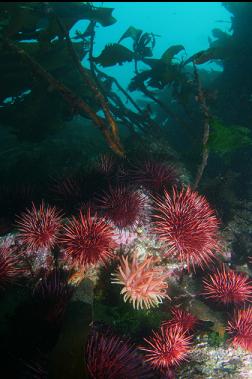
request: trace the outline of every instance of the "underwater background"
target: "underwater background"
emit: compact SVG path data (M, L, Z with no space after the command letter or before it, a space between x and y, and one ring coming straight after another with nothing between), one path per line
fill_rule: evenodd
M164 2L57 2L0 2L0 345L1 371L8 373L8 378L113 379L252 378L252 110L252 5L248 2Z

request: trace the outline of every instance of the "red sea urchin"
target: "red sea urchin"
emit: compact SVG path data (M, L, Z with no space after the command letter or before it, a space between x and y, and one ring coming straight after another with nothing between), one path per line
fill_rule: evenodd
M178 307L172 307L171 311L172 315L172 319L163 322L162 325L166 327L173 327L178 326L182 328L185 332L189 332L194 329L199 320L195 316L188 312Z
M58 239L59 231L61 227L61 216L55 207L46 206L43 201L42 204L37 209L33 203L31 210L27 209L18 219L17 223L19 231L19 240L25 245L27 249L33 250L37 250L41 248L45 248L48 249L54 247Z
M162 267L154 267L154 260L153 256L145 258L142 262L138 262L135 254L134 254L131 262L128 261L128 257L122 257L121 262L118 268L118 272L114 274L115 280L111 283L122 284L123 288L121 292L124 296L124 301L129 301L133 303L133 307L139 309L155 307L162 303L163 298L169 298L169 296L165 293L168 286L166 282L167 277L167 273L164 273Z
M155 199L154 210L154 225L153 230L157 235L161 241L168 245L166 256L173 255L177 256L181 262L186 263L189 272L191 265L195 271L195 266L199 266L202 268L209 265L215 256L215 251L219 249L218 236L217 238L219 222L214 211L210 206L205 198L189 188L179 191L174 187L171 195L166 191L164 191L164 197L159 197Z
M147 347L140 347L141 351L142 350L148 353L145 356L145 361L149 363L153 368L158 369L162 372L165 372L172 367L177 366L182 362L186 360L190 349L191 337L187 335L183 328L176 325L177 326L169 327L162 326L158 332L153 332L153 335L148 339L145 338L145 340L149 346Z
M231 335L231 342L235 348L240 347L251 352L252 352L252 307L245 309L241 309L236 312L232 320L228 322L227 332Z
M23 271L20 266L20 261L18 257L19 256L14 255L12 248L6 245L2 245L0 248L0 289L4 289L7 285L16 281L19 276L23 273Z
M79 218L73 217L69 220L67 225L63 229L61 240L64 249L67 255L69 255L77 265L85 266L86 265L100 263L105 263L109 258L113 257L112 250L117 246L114 240L115 235L112 227L103 219L98 217L96 214L91 218L90 209L88 209L87 213L83 214L80 210Z
M252 283L250 279L245 275L226 268L223 263L221 270L217 269L216 272L209 276L209 278L203 280L204 285L203 294L208 298L223 304L241 304L247 301L252 301Z
M135 182L143 186L150 191L154 193L158 193L178 183L178 174L174 166L170 164L166 164L158 162L148 160L140 164L139 164L131 171L131 175Z
M73 202L77 203L81 200L82 196L81 191L81 184L80 179L77 175L74 175L70 176L54 178L53 179L52 186L51 188L51 192L55 195L55 199L62 202Z
M38 306L39 310L39 314L43 316L50 321L55 321L61 319L67 305L73 293L74 287L69 284L67 278L67 274L62 270L57 269L50 272L40 279L33 291L33 296Z
M121 186L111 187L106 191L103 192L97 199L97 208L119 228L134 228L139 222L143 218L146 204L146 200L143 194L138 191L133 190L125 186Z
M96 167L98 172L99 172L104 175L108 176L112 174L115 169L115 164L116 162L114 157L108 154L102 154L98 157Z
M149 370L143 366L142 360L134 348L128 340L123 340L117 336L111 335L111 333L103 333L96 331L92 331L91 335L89 336L86 348L86 355L85 353L87 367L90 377L94 379L141 379L150 378Z

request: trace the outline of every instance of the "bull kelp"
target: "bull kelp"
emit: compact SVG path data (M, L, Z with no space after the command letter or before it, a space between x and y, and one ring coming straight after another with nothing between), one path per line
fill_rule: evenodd
M0 178L0 328L2 369L10 378L115 379L250 378L252 374L252 235L251 162L252 144L251 108L252 96L252 6L249 2L200 3L177 3L19 2L1 2L0 7ZM223 14L223 19L211 19L217 14Z

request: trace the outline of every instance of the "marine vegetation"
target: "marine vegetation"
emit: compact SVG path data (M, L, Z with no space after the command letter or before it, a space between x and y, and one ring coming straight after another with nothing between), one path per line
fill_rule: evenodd
M214 28L208 40L210 46L189 56L179 40L173 45L168 44L158 55L156 48L162 36L129 23L123 33L111 35L97 51L99 33L119 22L105 3L25 2L11 4L3 1L0 5L0 177L0 328L2 372L7 372L10 378L110 379L151 378L155 379L220 378L216 365L223 363L222 371L240 379L241 370L248 368L252 350L252 247L251 226L252 218L251 185L252 165L251 106L252 82L251 5L247 3L222 3L231 14L230 31ZM129 80L125 88L113 73L124 68L128 68Z
M219 120L213 119L211 125L212 132L209 139L208 144L209 149L221 156L223 156L238 149L242 149L243 147L250 146L252 143L251 133L249 129L238 125L223 125Z

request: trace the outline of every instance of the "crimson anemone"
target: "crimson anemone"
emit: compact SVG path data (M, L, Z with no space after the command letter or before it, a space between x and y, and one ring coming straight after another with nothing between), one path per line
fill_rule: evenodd
M163 298L169 298L166 292L168 286L166 281L168 274L164 273L162 267L154 267L154 260L153 256L145 258L142 262L138 262L137 259L136 254L134 254L131 262L128 261L128 257L122 257L118 268L118 272L114 275L115 278L112 283L121 284L124 286L120 293L124 295L124 302L128 301L132 303L134 308L149 308L158 306L162 302Z
M86 359L87 367L90 377L94 379L130 379L139 379L150 378L150 374L148 369L144 367L141 359L133 345L128 340L124 340L117 336L113 335L110 333L103 333L96 331L92 331L91 335L89 336L86 348Z
M43 201L42 203L37 209L33 203L32 205L32 209L28 209L18 217L18 221L17 223L19 231L19 240L25 245L27 249L33 250L37 250L41 248L49 249L54 247L57 242L62 220L60 214L55 207L46 206Z
M95 214L92 218L90 209L84 214L80 211L79 218L73 217L68 221L67 225L64 226L61 241L65 250L66 254L70 256L76 264L82 266L91 264L104 263L109 259L113 257L112 251L117 246L114 239L115 237L115 233L112 227L103 219L99 217Z
M245 275L226 268L223 263L221 270L217 269L216 272L209 276L209 278L203 280L204 285L203 294L208 298L223 304L235 304L239 305L247 301L252 301L252 283L250 279Z
M151 161L147 160L141 164L139 164L131 171L131 175L135 182L143 186L150 191L155 193L159 193L165 189L169 188L178 183L179 179L178 174L173 164L166 164L159 162Z
M163 322L162 325L168 327L180 326L185 332L189 332L194 329L198 321L197 317L196 317L190 313L178 307L172 307L171 311L172 315L172 319Z
M149 346L145 347L141 346L140 349L148 353L145 356L145 361L149 363L153 368L161 370L161 372L165 372L172 367L177 366L182 362L186 360L190 351L191 337L187 335L185 330L181 327L176 325L177 326L169 327L161 326L160 330L156 332L153 331L152 336L145 340Z
M231 339L232 343L235 348L240 347L251 352L252 352L252 307L245 309L241 309L236 311L232 320L228 322L227 332L231 335Z
M97 199L97 208L119 228L134 228L143 218L145 209L146 201L144 196L138 191L133 190L125 186L117 186L115 187L111 187L106 191L103 192Z
M210 206L205 198L189 188L179 191L174 187L171 195L166 191L164 191L164 197L159 197L155 198L154 213L154 225L153 230L157 235L159 239L167 245L167 249L166 256L174 255L178 257L181 262L186 263L189 272L191 265L195 271L195 266L199 266L203 269L204 266L209 266L215 256L215 252L219 249L218 236L218 230L219 222L214 210Z

